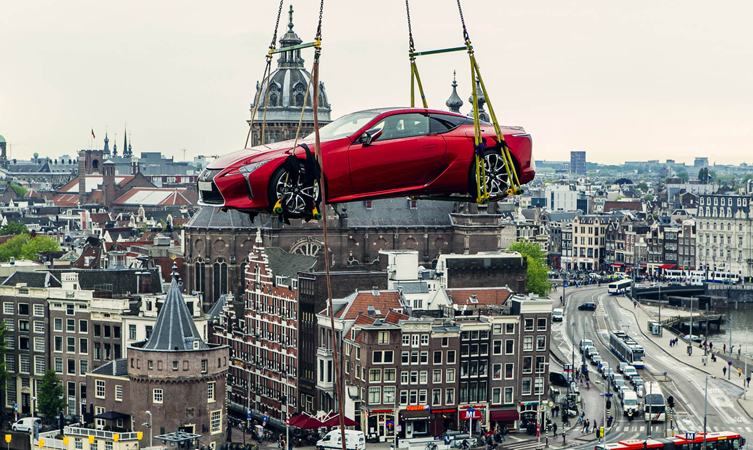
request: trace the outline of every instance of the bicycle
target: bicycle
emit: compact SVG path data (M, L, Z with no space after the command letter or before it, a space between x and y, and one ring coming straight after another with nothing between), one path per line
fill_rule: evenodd
M430 442L425 446L425 450L438 450L438 448L437 444L433 442Z

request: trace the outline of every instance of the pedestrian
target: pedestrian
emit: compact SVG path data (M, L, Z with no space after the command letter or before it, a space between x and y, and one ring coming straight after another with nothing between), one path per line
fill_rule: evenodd
M733 344L730 349L730 354L731 356L734 352L734 347L735 345Z
M746 380L747 382L747 386L750 387L751 376L749 375Z
M739 379L742 375L742 369L740 368L738 368L738 373Z
M555 422L552 426L553 431L555 439L557 436L557 431L558 427L556 423Z
M738 346L738 360L740 359L741 353L741 348L742 347Z
M725 366L723 366L723 375L726 376L727 371L727 367Z
M597 423L595 419L593 421L593 429L594 433L596 433L598 428L597 425Z
M723 353L726 353L726 344L723 344Z
M712 352L713 350L713 342L710 342L709 344L709 348Z

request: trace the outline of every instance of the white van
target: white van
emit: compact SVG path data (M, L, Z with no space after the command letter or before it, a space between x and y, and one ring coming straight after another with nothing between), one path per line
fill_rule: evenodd
M333 430L326 434L321 440L317 441L316 446L316 450L333 449L342 450L342 445L340 435L340 430ZM351 430L345 430L346 445L347 450L365 450L365 435L363 431Z
M580 342L580 348L581 352L584 352L587 347L593 347L593 342L589 339L582 339Z
M12 430L14 431L27 432L31 432L35 423L39 423L41 426L41 419L33 417L28 417L26 418L22 418L12 425Z

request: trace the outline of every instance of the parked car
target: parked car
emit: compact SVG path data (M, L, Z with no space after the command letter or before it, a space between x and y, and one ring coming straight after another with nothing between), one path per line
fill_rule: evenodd
M563 320L563 310L561 309L553 309L552 314L552 321L555 322L562 322Z
M645 384L644 380L640 377L635 377L631 379L631 384L633 384L634 388L636 388Z
M596 354L591 357L591 361L593 365L598 365L602 360L601 356L598 354Z
M606 380L610 379L613 373L614 373L612 369L611 368L607 368L603 370L602 374L602 378L603 378Z
M322 165L318 165L304 148L304 144L314 152L313 134L301 139L295 148L293 139L244 149L217 158L198 176L199 205L238 210L252 215L272 212L280 199L281 213L293 217L308 217L322 195L317 174L320 166L324 168L327 203L337 203L399 197L463 195L477 198L475 152L473 142L474 122L469 117L438 110L399 107L364 110L341 117L320 129ZM482 138L486 143L483 152L486 190L492 202L506 197L511 186L507 168L494 128L487 124L482 126ZM534 179L535 171L532 155L532 140L522 127L501 127L503 137L509 147L513 166L522 186Z
M613 380L613 382L614 390L618 392L620 391L621 387L625 386L625 380L621 378L619 379L617 379Z
M342 445L340 429L331 431L324 436L321 440L317 441L316 446L316 450L333 449L341 449ZM365 436L364 432L355 430L345 430L346 442L346 450L364 450L366 446Z
M632 365L628 365L622 371L626 378L631 378L634 376L639 376L639 375L636 369Z
M549 376L550 384L558 386L568 387L570 380L570 378L568 374L560 372L550 372Z
M588 339L582 339L580 342L580 349L581 353L583 353L587 347L593 347L593 343L592 340Z
M611 377L610 382L613 386L615 385L615 381L620 380L624 382L624 379L622 375L614 373Z
M23 418L19 420L12 425L12 431L26 432L30 433L33 429L36 423L37 424L41 425L41 419L34 417L26 417L28 418Z
M591 311L595 311L597 307L595 303L591 302L587 302L578 306L578 310Z
M628 363L624 362L620 362L617 367L618 372L622 373L624 370L628 365Z
M603 375L605 370L610 369L610 365L609 362L603 361L602 360L600 367L599 365L599 370L602 374Z
M585 354L587 358L591 358L593 355L598 354L598 352L595 347L587 347L585 353Z

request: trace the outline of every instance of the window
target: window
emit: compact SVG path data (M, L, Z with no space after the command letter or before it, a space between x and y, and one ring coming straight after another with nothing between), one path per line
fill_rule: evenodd
M462 346L461 344L461 349L460 351L461 357L464 356L469 356L469 345L467 344L463 344Z
M419 342L420 336L416 334L413 334L411 340L412 338L412 346L415 347L419 346Z
M514 379L514 363L506 363L505 366L505 379Z
M153 326L150 325L145 327L146 335L146 339L148 339L151 337L153 329Z
M210 430L212 434L219 433L221 432L221 424L222 420L221 409L216 411L212 411L211 414Z
M15 349L15 340L13 336L5 336L5 341L6 349L9 350Z
M408 391L406 390L402 390L404 391L400 391L400 404L402 405L406 405L408 402Z
M493 379L497 380L502 379L502 364L493 364L493 374L492 372Z
M38 333L41 334L45 332L45 326L43 321L34 321L34 333Z
M454 394L454 388L447 388L445 392L445 404L448 405L452 405L455 403Z
M45 343L44 338L39 337L35 337L34 340L34 351L36 352L40 352L44 353L45 351Z
M101 337L101 325L97 324L94 324L94 337Z
M432 382L435 383L441 383L442 381L442 370L440 369L434 369L433 371L433 375Z
M417 384L418 382L418 371L414 371L410 372L410 384Z
M546 318L538 318L537 321L537 331L546 331L547 329L547 324L548 322Z
M75 338L71 337L68 337L67 339L67 343L66 350L68 353L75 353Z
M129 339L132 340L136 340L137 338L137 332L136 325L132 324L130 324L129 327Z
M20 320L18 321L19 327L19 331L28 332L29 330L29 321L25 320Z
M531 379L529 378L524 378L522 381L522 387L521 392L522 390L522 395L531 395Z
M43 376L45 372L46 368L45 357L43 356L36 356L34 357L35 367L35 374L41 376Z
M513 388L511 387L505 387L504 390L504 402L505 404L509 404L513 403Z
M208 360L204 359L202 359L201 362L201 371L202 373L206 373L207 371ZM152 361L149 361L149 369L152 369Z
M26 374L30 373L30 357L29 355L21 354L20 357L20 372Z
M74 304L66 304L66 315L75 315Z
M88 321L84 319L80 319L82 320L79 320L79 332L82 333L88 333Z
M56 357L54 361L55 365L55 369L54 369L56 373L63 373L63 359L59 357Z
M537 336L536 339L536 350L539 351L545 351L546 349L546 336Z
M75 449L79 450L83 449L83 443L82 438L77 438L79 437L75 438L74 439L75 445Z
M509 323L505 324L505 333L508 334L514 334L515 332L515 324L513 323Z
M532 357L528 356L527 356L523 358L522 373L524 374L528 374L532 373Z
M44 317L44 305L42 304L36 304L34 305L33 306L33 315L37 317Z
M455 357L456 351L454 350L448 350L447 353L447 364L454 364L455 362Z
M103 380L96 380L95 383L96 388L95 391L95 397L97 398L104 399L105 397L105 381Z
M441 389L433 389L432 392L432 405L436 406L441 405Z
M501 402L501 388L493 388L492 391L492 403L495 404L500 404Z
M115 400L118 401L122 401L123 399L123 386L121 385L116 385L115 388Z
M157 388L153 389L153 403L159 403L159 404L163 403L163 390L161 389Z
M381 382L381 376L382 372L381 369L370 369L369 372L369 382Z
M505 341L505 354L508 355L513 355L515 346L514 347L515 340L511 339L509 339Z
M12 302L4 302L3 305L3 314L7 316L11 316L15 314L15 310L14 305Z
M449 345L449 338L445 337L441 338L441 346L444 347L448 347Z
M113 450L113 442L108 440L109 441L105 441L105 450Z
M544 380L543 378L539 377L538 376L535 380L534 393L536 395L543 394Z
M524 320L524 331L534 331L534 319L532 318L528 318Z
M66 322L66 331L69 332L75 332L75 319L67 319Z
M427 390L420 390L419 393L418 403L421 404L426 404L427 402Z
M63 322L62 318L55 318L54 321L54 331L63 331Z
M525 336L523 342L523 350L526 351L532 351L533 349L533 336Z
M82 354L88 354L88 339L84 338L80 338L79 341L79 353Z
M447 383L451 383L455 382L455 369L447 369L446 372L446 379Z
M537 356L536 359L536 373L544 373L545 369L545 357L543 356Z
M427 334L422 334L421 337L421 345L424 346L428 346L429 344L429 335Z
M384 387L383 404L393 404L395 401L395 389L394 385L389 387Z
M401 383L404 384L408 384L409 382L409 372L407 371L402 371L401 374Z
M501 355L502 353L502 341L500 340L494 340L493 343L493 354L496 355Z
M179 370L179 362L177 361L172 361L173 371L175 371Z
M433 356L433 363L441 365L442 363L442 351L434 351Z
M207 392L208 398L207 396L208 402L213 402L216 400L215 397L215 388L216 382L208 382L207 386L208 388Z
M67 359L67 373L71 375L75 375L76 373L76 360L71 358Z
M412 351L414 352L411 352L411 359L410 361L412 365L418 364L418 356L419 352L415 351Z
M420 362L423 366L423 364L428 364L428 352L426 351L422 351L420 354Z
M378 334L378 344L382 345L389 344L390 342L390 332L388 331L379 331Z
M402 337L402 345L405 346L409 346L410 344L410 335L406 334L403 334Z
M493 327L493 334L502 334L502 324L494 324Z
M401 360L402 364L408 364L409 362L410 356L410 352L405 351L403 352L402 353Z
M15 355L13 354L9 354L5 353L5 359L6 371L11 372L15 372L16 370L16 364Z
M427 384L428 372L426 371L422 371L420 372L419 383L422 384Z
M384 375L383 380L386 382L394 382L396 379L396 369L384 369Z
M81 360L80 361L80 375L85 375L87 372L88 374L88 361L83 359Z
M373 351L372 355L372 359L373 363L378 364L387 364L393 362L393 351Z
M415 136L425 135L429 133L429 123L428 116L422 114L411 113L407 114L398 114L387 117L385 120L374 126L374 128L381 129L383 133L379 141L385 140L405 138Z
M381 387L369 387L369 392L368 401L370 405L376 405L381 403Z
M29 304L25 303L21 303L19 304L18 305L18 314L21 315L29 315Z

